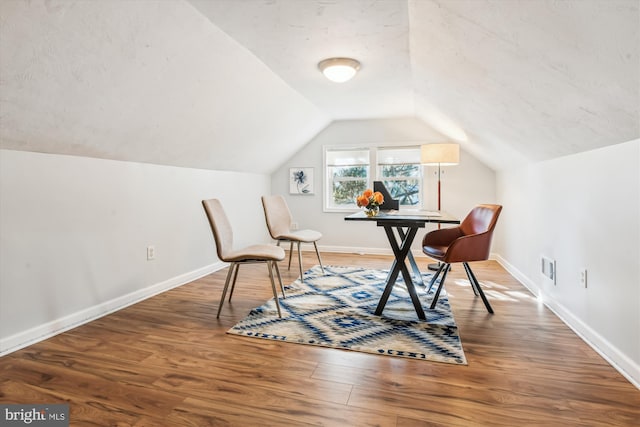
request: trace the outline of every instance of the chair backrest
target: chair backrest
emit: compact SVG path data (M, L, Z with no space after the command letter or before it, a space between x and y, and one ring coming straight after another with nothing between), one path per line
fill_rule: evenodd
M221 261L227 261L227 254L233 250L233 234L231 226L227 216L219 200L217 199L202 200L203 206L207 215L213 234L216 243L217 255Z
M473 208L469 214L465 218L461 224L460 227L464 235L478 234L483 233L490 232L492 233L496 225L499 216L502 209L502 205L482 204Z
M490 254L490 249L492 241L492 237L502 206L483 204L475 207L465 218L459 227L462 235L453 241L448 248L443 262L467 262L487 260Z
M272 238L276 239L280 236L290 233L290 226L293 220L293 218L286 202L283 196L279 195L272 195L270 196L262 196L262 202L266 221L269 232Z

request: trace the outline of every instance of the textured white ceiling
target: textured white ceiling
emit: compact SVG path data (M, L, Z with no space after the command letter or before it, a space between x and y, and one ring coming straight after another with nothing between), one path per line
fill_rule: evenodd
M247 48L291 86L329 115L333 119L355 119L414 115L413 95L409 48L409 19L406 1L321 1L293 0L281 1L191 0L192 4L217 26ZM316 67L322 59L331 57L353 57L361 62L361 72L346 85L329 82Z
M534 161L556 157L636 139L640 134L640 19L637 1L538 1L417 1L411 3L410 16L412 64L417 105L434 105L458 124L469 137L467 148L491 164L491 155L503 162L521 157Z
M293 89L248 51L206 19L188 3L181 1L42 1L2 0L0 4L0 141L3 148L94 157L219 170L238 170L270 174L283 159L288 158L330 122L326 114Z
M640 136L640 18L637 1L579 0L559 2L555 1L411 0L407 1L245 0L190 0L194 5L217 26L244 45L291 86L334 119L385 117L404 115L417 116L452 139L460 141L465 148L494 168L506 167L514 163L551 158L627 141ZM325 81L316 67L319 60L333 56L350 56L362 61L362 71L346 85Z
M188 0L74 1L6 0L0 1L0 147L206 168L270 172L333 120L416 116L494 168L566 155L640 138L640 15L637 0L498 1L468 0ZM317 62L331 56L350 56L362 61L362 69L352 81L344 84L329 83L317 69Z

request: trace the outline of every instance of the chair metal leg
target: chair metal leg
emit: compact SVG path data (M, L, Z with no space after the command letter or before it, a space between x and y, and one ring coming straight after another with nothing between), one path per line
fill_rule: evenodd
M317 246L316 242L314 240L313 244L317 255L318 260L320 264L322 273L324 274L324 270L321 259Z
M229 285L230 279L233 273L236 263L231 263L226 279L219 305L219 306L216 318L219 318L221 309L222 309L223 305L226 295L227 290Z
M487 310L490 314L494 314L494 312L481 287L470 267L467 263L465 263L469 273L472 279L485 306Z
M465 270L475 295L477 296L479 295L477 289L477 287L475 281L472 277L473 277L473 273L472 273L468 264L469 263L463 262L463 266Z
M288 270L290 270L291 263L293 250L293 241L290 241L289 257Z
M286 298L285 290L283 284L281 276L278 265L278 263L274 261L273 263L275 267L278 279L280 286L282 292L283 298Z
M232 280L231 287L229 295L229 302L231 302L231 300L235 287L237 279L239 268L240 264L235 263L235 272Z
M444 263L440 263L438 268L436 272L433 276L429 284L429 287L427 291L427 294L431 292L431 290L437 279L441 273L444 267Z
M303 269L301 251L301 243L299 240L297 243L298 260L299 260L300 280L302 284L303 282Z
M447 274L449 270L448 266L450 265L447 263L443 263L443 264L440 268L439 266L439 270L444 269L444 270L440 283L434 296L431 304L430 309L434 309L436 305L441 291L444 285Z
M282 317L281 312L280 306L274 279L273 271L273 267L274 261L269 261L268 260L267 265L269 272L270 279L274 296L275 303L277 308L278 315L280 318Z

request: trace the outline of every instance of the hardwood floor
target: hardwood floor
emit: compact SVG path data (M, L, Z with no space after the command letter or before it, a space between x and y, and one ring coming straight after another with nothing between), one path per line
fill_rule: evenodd
M242 265L232 303L226 303L219 321L215 317L226 269L4 357L0 359L0 403L70 403L71 426L196 426L219 425L250 426L328 425L333 426L625 426L640 425L640 391L618 373L494 261L472 264L496 312L488 315L480 299L474 296L461 266L455 266L447 280L447 287L469 366L404 359L227 335L225 331L272 295L265 265ZM391 257L323 253L323 262L328 265L360 265L375 268L389 268ZM280 266L286 284L297 278L295 259L290 272ZM305 268L311 268L315 255L305 252ZM421 269L426 269L427 259L418 259Z

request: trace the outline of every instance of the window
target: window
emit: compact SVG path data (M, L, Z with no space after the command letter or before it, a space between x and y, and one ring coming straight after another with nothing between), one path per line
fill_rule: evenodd
M381 180L394 199L398 199L401 207L412 207L417 208L421 206L421 187L422 179L419 148L382 148L377 150L377 176L376 180Z
M342 150L327 149L325 152L325 173L327 180L325 195L325 209L350 209L355 207L355 198L365 190L371 181L370 178L370 149Z
M392 147L338 148L326 147L324 155L325 161L325 194L324 207L326 211L346 211L356 209L355 198L367 188L373 188L373 181L382 181L394 199L398 199L401 207L408 208L412 207L417 209L422 207L422 169L420 163L420 147Z

